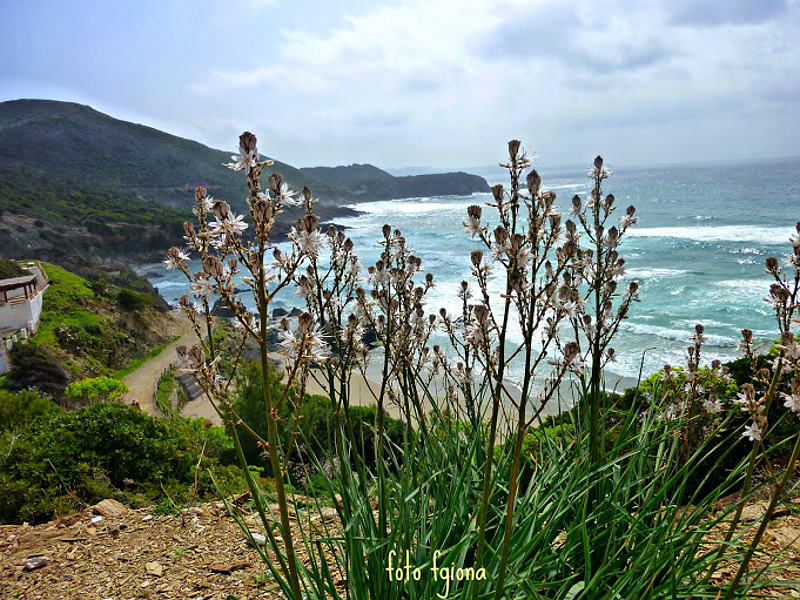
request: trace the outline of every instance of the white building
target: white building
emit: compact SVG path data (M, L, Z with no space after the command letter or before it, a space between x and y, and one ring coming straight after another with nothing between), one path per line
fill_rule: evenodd
M46 273L38 262L20 265L27 270L29 274L17 277L0 280L0 375L8 370L7 351L10 347L10 341L15 336L25 338L37 330L41 316L43 295L49 284Z

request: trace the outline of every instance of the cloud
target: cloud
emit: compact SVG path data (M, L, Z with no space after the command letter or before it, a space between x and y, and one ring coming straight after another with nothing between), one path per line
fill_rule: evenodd
M773 20L787 12L789 5L787 0L674 0L666 4L671 13L672 23L705 26L715 26L727 24L758 24Z
M188 0L144 4L135 12L111 2L102 9L59 7L55 0L43 0L13 14L14 27L0 37L0 55L16 57L0 69L0 86L9 94L14 82L29 82L30 95L44 95L56 85L72 89L118 115L151 115L149 124L166 123L215 147L231 148L244 127L258 133L269 153L296 165L371 162L386 165L464 166L491 163L510 137L520 137L548 163L573 162L588 148L630 162L668 161L670 144L675 146L675 159L690 160L677 132L690 132L698 152L716 152L718 158L736 153L741 138L757 139L773 156L798 152L781 122L796 123L798 89L792 76L800 62L799 1L598 0L496 0L492 3L457 0L342 0L336 3L295 0L291 3L244 1L210 3L203 12ZM137 37L120 35L121 22L136 24Z

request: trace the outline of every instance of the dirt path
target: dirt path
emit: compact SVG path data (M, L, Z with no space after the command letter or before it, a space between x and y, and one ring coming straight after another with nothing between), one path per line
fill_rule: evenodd
M141 409L149 414L154 414L153 395L155 387L162 373L166 369L174 362L178 345L192 346L197 340L190 322L178 309L172 312L176 325L173 335L178 335L179 339L168 346L156 356L144 363L140 367L123 378L123 382L127 385L130 390L125 399L128 404L136 402Z

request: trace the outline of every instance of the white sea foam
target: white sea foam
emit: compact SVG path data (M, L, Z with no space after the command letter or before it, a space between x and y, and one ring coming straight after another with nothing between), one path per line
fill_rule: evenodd
M787 244L792 232L791 228L777 227L762 227L751 225L728 225L724 226L668 227L633 228L629 229L626 235L633 237L658 238L671 238L686 239L704 242L742 242L757 243L765 245L780 245Z
M687 273L688 271L679 269L659 268L631 268L626 270L626 278L631 279L658 279L677 276Z
M621 325L621 329L636 334L656 337L677 342L684 342L689 343L689 337L693 332L693 327L688 327L685 329L674 329L666 327L640 323L626 322ZM738 341L730 337L705 333L706 344L711 346L726 347L736 346Z

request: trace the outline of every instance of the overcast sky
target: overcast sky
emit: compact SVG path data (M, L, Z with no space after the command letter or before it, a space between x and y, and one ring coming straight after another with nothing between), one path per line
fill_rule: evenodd
M491 164L502 157L506 140L516 136L546 164L583 163L602 152L614 165L625 165L800 155L800 11L798 0L687 0L517 1L477 2L469 0L337 1L276 0L75 2L1 0L0 7L0 99L49 98L83 102L119 118L140 122L220 148L233 148L243 128L258 134L261 151L300 167L369 162L385 167L415 166L464 167Z

